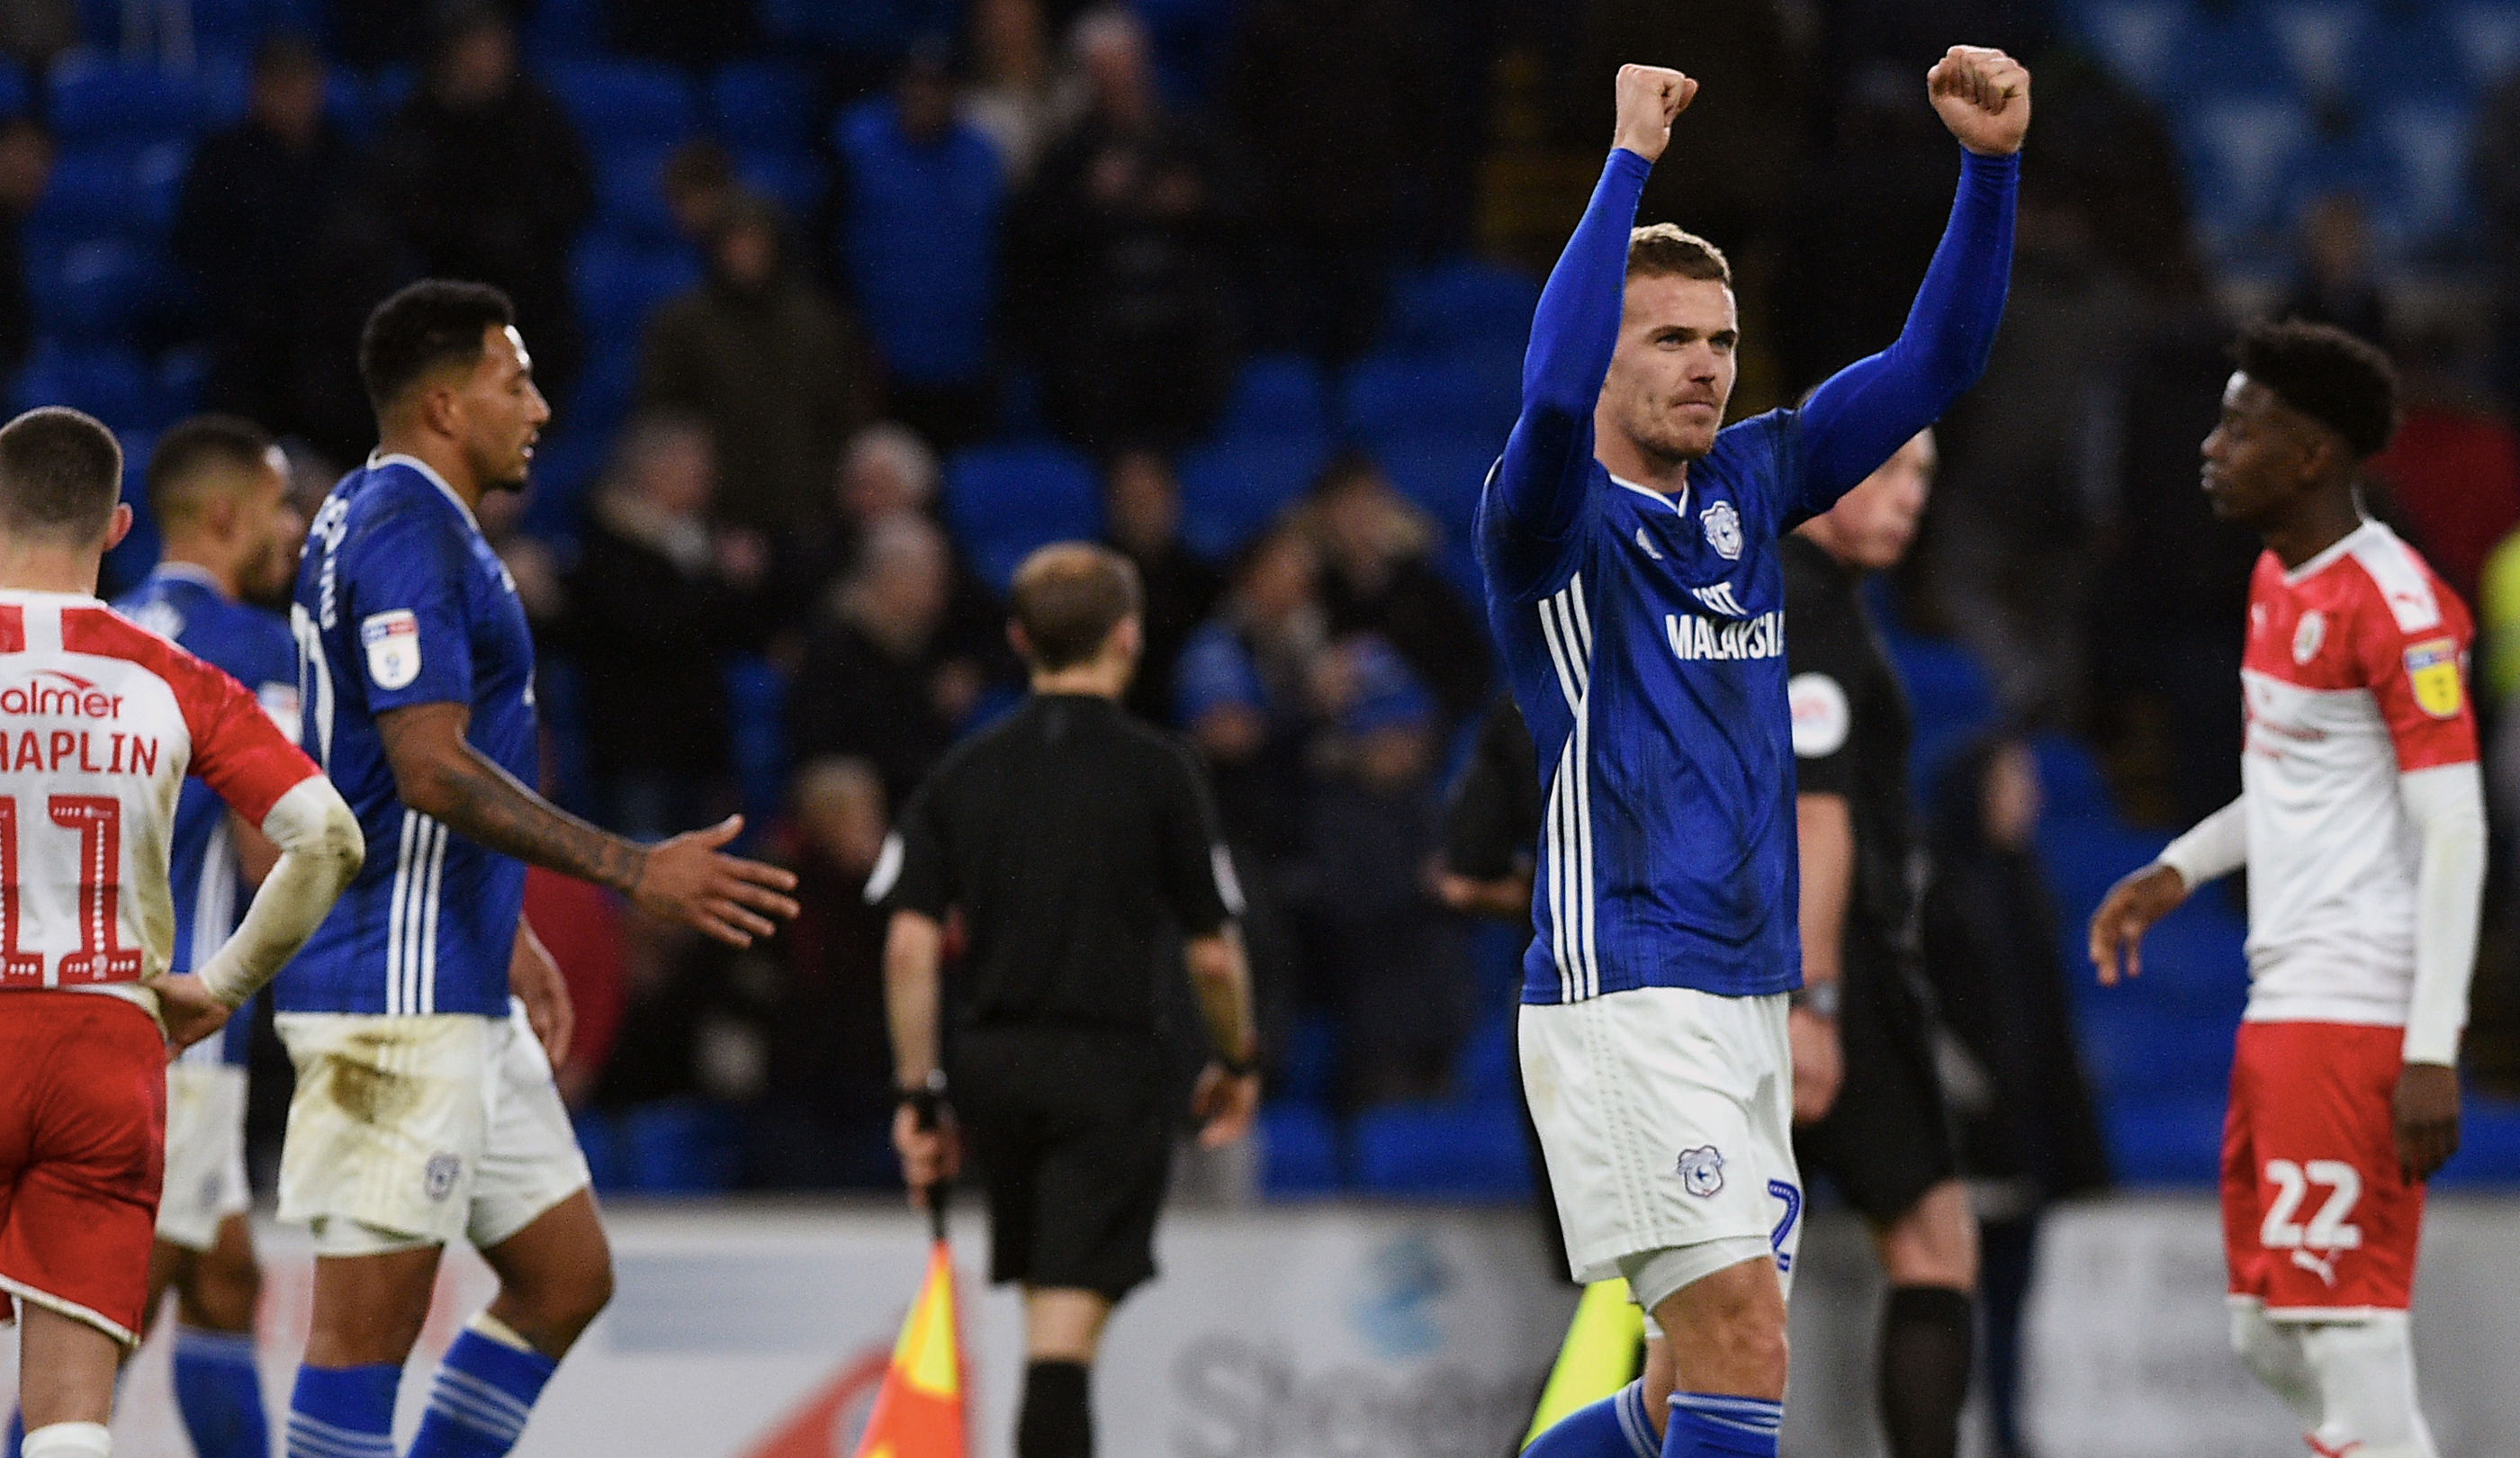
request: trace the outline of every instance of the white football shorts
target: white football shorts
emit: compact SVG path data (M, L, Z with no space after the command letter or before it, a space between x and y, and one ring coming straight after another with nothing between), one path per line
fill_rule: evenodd
M1519 1056L1524 1085L1547 1162L1574 1276L1585 1283L1692 1267L1690 1260L1665 1258L1665 1252L1707 1255L1680 1284L1769 1250L1788 1290L1804 1199L1791 1140L1791 1068L1786 996L1726 997L1685 988L1645 987L1565 1004L1526 1005L1520 1011Z
M314 1225L319 1253L351 1254L465 1240L480 1250L498 1245L592 1181L544 1053L514 999L506 1020L468 1015L281 1014L274 1021L297 1072L280 1172L279 1218Z
M156 1225L157 1239L200 1253L212 1249L222 1221L250 1208L247 1172L245 1127L248 1100L248 1071L242 1066L180 1059L168 1065L164 1173Z

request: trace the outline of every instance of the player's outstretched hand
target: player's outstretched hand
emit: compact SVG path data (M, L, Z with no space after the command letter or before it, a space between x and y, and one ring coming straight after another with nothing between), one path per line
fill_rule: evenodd
M2132 979L2140 975L2140 940L2149 928L2183 902L2189 889L2178 871L2156 862L2129 874L2113 886L2092 918L2089 931L2089 954L2102 985L2115 985L2122 976Z
M797 915L798 905L785 893L795 888L794 874L771 865L722 853L719 849L741 833L744 820L737 814L710 828L678 836L650 847L630 894L640 908L661 919L689 926L732 946L744 947L778 930L771 918L787 921Z
M1631 64L1620 67L1615 83L1616 118L1613 146L1635 152L1649 161L1657 160L1669 144L1672 121L1691 103L1699 83L1675 69Z
M960 1173L960 1134L949 1114L939 1116L933 1123L923 1123L918 1107L906 1102L897 1109L892 1131L893 1142L901 1160L904 1180L915 1207L925 1208L929 1187L952 1181Z
M1198 1143L1204 1149L1220 1149L1238 1142L1248 1134L1259 1103L1261 1089L1259 1073L1235 1074L1213 1063L1203 1071L1194 1087L1192 1100L1192 1114L1199 1126Z
M2392 1099L2393 1123L2402 1175L2410 1182L2428 1179L2455 1153L2459 1143L2460 1091L2455 1071L2448 1066L2407 1063L2403 1069Z
M160 1020L166 1029L171 1050L178 1053L221 1029L232 1011L209 992L198 978L189 974L164 976L146 982L158 997Z
M1928 70L1929 96L1944 124L1966 149L1984 156L2007 156L2021 150L2031 114L2031 76L2027 69L2001 50L1956 45Z

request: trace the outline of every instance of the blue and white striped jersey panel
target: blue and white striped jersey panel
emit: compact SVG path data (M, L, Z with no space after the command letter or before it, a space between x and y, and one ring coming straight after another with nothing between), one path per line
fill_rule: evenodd
M391 1015L428 1015L436 1012L437 937L449 830L444 824L407 807L402 810L402 828L388 902L385 1013Z
M197 969L208 963L239 922L241 879L231 823L222 813L209 831L202 854L190 916L186 967ZM219 1036L197 1041L178 1056L177 1062L200 1066L246 1062L246 1019L240 1015Z
M1547 922L1562 1001L1572 1002L1598 995L1600 984L1597 946L1589 716L1588 704L1594 647L1591 619L1580 571L1559 591L1534 606L1572 727L1550 777L1544 822L1544 864L1549 912Z

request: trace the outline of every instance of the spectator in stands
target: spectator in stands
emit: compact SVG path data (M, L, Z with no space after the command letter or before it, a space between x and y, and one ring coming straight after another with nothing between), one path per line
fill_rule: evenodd
M1312 677L1328 639L1319 594L1322 570L1319 550L1307 533L1289 524L1274 530L1245 551L1216 615L1194 631L1176 665L1174 719L1205 755L1213 769L1221 820L1239 866L1261 866L1294 855L1299 848L1305 750L1312 725Z
M1413 6L1402 0L1258 0L1244 8L1223 100L1254 167L1256 229L1250 255L1259 296L1251 315L1256 348L1301 349L1331 365L1353 359L1372 344L1380 325L1399 218L1426 197L1424 162L1439 134L1440 69L1428 64L1432 40Z
M2520 399L2520 69L2514 69L2492 93L2477 114L2470 152L2471 180L2488 231L2486 253L2496 294L2494 308L2496 339L2493 369L2497 392L2505 400Z
M1134 681L1124 703L1141 716L1157 723L1170 722L1176 662L1194 628L1209 615L1224 587L1219 573L1190 551L1180 537L1181 490L1170 461L1159 451L1131 448L1112 457L1105 474L1104 517L1109 543L1135 564L1142 582L1143 650Z
M962 89L961 108L965 118L996 144L1010 186L1019 188L1026 183L1060 115L1061 96L1047 38L1048 30L1038 0L974 0L968 28L974 78Z
M2032 1278L2040 1218L2052 1202L2105 1189L2110 1175L2092 1096L2079 1061L2055 914L2035 851L2041 797L2037 761L2021 741L1999 735L1966 751L1942 779L1932 830L1936 876L1925 900L1923 962L1958 1048L1946 1050L1942 1062L1966 1076L1945 1075L1980 1229L1985 1380L1998 1458L2025 1454L2018 1415L2022 1317Z
M2498 413L2465 382L2460 339L2452 329L2436 327L2408 332L2394 351L2401 374L2401 423L2387 449L2365 466L2370 478L2386 488L2396 511L2428 559L2465 602L2475 603L2486 557L2520 522L2520 442Z
M658 173L659 186L677 236L696 250L704 252L719 234L729 206L739 192L734 160L722 145L710 138L700 138L679 145L666 156Z
M1052 422L1060 433L1091 450L1138 440L1177 448L1201 434L1227 397L1236 359L1236 326L1221 259L1233 216L1217 147L1204 130L1165 110L1155 89L1144 25L1132 13L1115 5L1087 14L1075 26L1072 48L1088 101L1079 120L1047 152L1015 216L1023 246L1008 254L1011 302L1043 375Z
M713 502L716 520L754 531L778 534L814 532L846 435L865 414L848 325L815 285L788 265L777 206L749 194L729 199L708 251L707 280L663 305L650 322L643 347L640 398L644 409L686 412L705 422L716 444L719 488Z
M1448 725L1460 723L1480 710L1486 701L1490 656L1482 623L1430 561L1438 530L1424 513L1394 490L1372 460L1361 452L1347 452L1327 466L1307 502L1306 516L1322 546L1325 566L1320 591L1330 634L1373 633L1389 643L1436 698Z
M581 558L568 579L567 648L579 670L587 748L603 824L636 840L657 840L707 824L732 805L724 676L727 656L757 636L758 593L766 578L767 551L757 537L711 531L708 511L716 474L709 430L696 418L655 414L634 422L622 437L584 532Z
M595 208L592 170L583 144L559 101L518 69L516 33L502 12L486 3L467 3L447 15L422 83L378 139L375 150L376 187L428 274L492 283L514 298L520 331L532 342L536 380L548 397L564 402L582 357L583 342L567 283L568 251Z
M2352 194L2339 192L2318 197L2302 213L2296 277L2285 299L2273 316L2333 324L2374 342L2388 337L2387 307L2372 263L2369 232L2362 203Z
M204 139L195 151L177 198L168 246L202 301L211 359L204 399L210 407L243 415L285 434L330 434L325 421L311 417L299 388L301 350L308 339L309 276L338 264L325 246L360 190L360 168L353 149L325 116L326 63L310 41L286 35L265 39L254 56L248 114L236 126Z
M865 890L889 829L882 777L863 758L825 758L799 768L791 792L791 821L782 830L779 861L796 872L799 915L778 938L778 980L759 1008L767 1051L762 1106L754 1121L747 1183L789 1188L891 1186L899 1179L887 1133L895 1099L883 1003L882 960L887 915L867 903Z
M838 258L867 330L886 370L891 413L947 451L986 436L994 429L996 409L990 371L991 333L997 298L998 229L1007 192L1003 162L986 134L955 117L953 89L940 54L922 48L906 67L890 94L862 103L841 114L835 136L842 175L838 189Z
M52 140L35 119L23 114L0 119L0 370L12 376L23 365L32 345L33 328L22 234L22 222L45 193L53 159Z
M1313 782L1306 797L1301 866L1288 880L1289 908L1299 927L1318 1000L1331 1011L1338 1032L1340 1102L1350 1110L1441 1096L1473 1016L1464 928L1435 897L1431 871L1442 846L1441 798L1434 771L1443 741L1443 719L1435 701L1389 644L1362 635L1336 647L1328 675L1340 681L1335 765Z
M877 766L891 803L902 803L931 769L977 702L984 683L963 661L946 658L941 643L951 585L951 556L943 532L922 518L898 514L872 527L806 648L789 706L790 751L799 761L833 755L861 756Z

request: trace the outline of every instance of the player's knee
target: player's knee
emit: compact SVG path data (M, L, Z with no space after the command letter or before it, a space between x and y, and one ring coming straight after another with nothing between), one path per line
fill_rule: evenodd
M1964 1187L1956 1180L1935 1185L1880 1233L1878 1244L1884 1271L1893 1286L1920 1286L1974 1291L1978 1272L1978 1245L1975 1218L1968 1206Z

